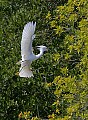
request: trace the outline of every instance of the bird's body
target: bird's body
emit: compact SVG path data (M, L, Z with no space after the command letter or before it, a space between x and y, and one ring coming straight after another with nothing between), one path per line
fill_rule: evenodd
M28 77L28 78L32 76L33 76L33 74L31 70L30 69L30 68L32 61L37 59L42 56L44 51L46 51L47 47L46 49L46 46L38 46L38 48L40 51L41 52L37 55L34 54L32 48L32 44L33 40L35 37L34 33L35 31L36 25L36 21L35 23L31 22L27 23L24 27L22 35L21 46L21 56L22 58L21 63L21 67L19 71L19 76L22 77Z

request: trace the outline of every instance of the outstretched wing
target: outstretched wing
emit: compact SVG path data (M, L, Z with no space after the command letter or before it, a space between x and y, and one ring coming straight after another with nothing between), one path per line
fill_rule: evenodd
M32 44L33 36L35 31L36 25L36 21L35 23L31 22L27 23L24 27L22 35L21 47L21 51L22 61L28 60L29 58L29 56L32 52Z

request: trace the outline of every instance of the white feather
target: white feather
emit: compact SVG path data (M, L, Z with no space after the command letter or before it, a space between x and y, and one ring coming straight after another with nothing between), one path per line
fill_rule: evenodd
M28 22L30 23L27 23L24 27L22 35L21 46L21 54L22 58L21 67L19 72L19 76L22 77L28 77L28 78L32 76L33 76L33 74L31 70L30 69L31 61L29 60L32 53L32 42L35 37L34 33L35 31L36 25L36 21L33 25L33 22Z
M22 61L18 62L21 63L21 67L19 71L19 76L22 77L28 77L29 78L33 76L33 74L31 70L30 69L30 68L32 61L37 59L42 56L44 51L46 51L47 47L46 49L46 46L38 46L38 47L40 51L40 53L38 55L34 55L33 53L32 46L32 42L35 37L34 31L35 32L36 25L36 21L35 23L31 22L27 23L24 27L22 35L21 46L21 51Z
M30 71L29 67L31 64L32 63L28 60L26 61L21 62L21 67L19 72L19 76L22 77L28 77L29 78L33 76L33 74L31 70Z
M21 47L21 51L22 61L27 60L29 60L29 56L32 52L32 42L35 30L36 25L36 21L34 25L33 22L30 22L28 23L27 23L24 27L22 35Z

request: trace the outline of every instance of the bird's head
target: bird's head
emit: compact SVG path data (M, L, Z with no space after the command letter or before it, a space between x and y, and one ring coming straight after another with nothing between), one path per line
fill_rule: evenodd
M43 52L46 51L48 51L47 47L42 45L41 46L37 46L37 49Z

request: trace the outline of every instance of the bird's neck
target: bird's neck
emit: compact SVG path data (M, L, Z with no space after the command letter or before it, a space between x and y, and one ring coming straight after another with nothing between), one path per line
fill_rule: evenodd
M37 56L36 54L36 59L40 58L43 54L43 49L40 49L40 52Z

